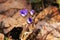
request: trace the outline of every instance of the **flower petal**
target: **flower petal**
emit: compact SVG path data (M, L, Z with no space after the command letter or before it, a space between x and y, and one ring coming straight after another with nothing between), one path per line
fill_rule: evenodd
M28 18L27 21L28 23L32 23L32 18Z
M31 10L30 13L32 16L34 14L34 10Z
M22 9L21 11L20 9L20 13L22 16L26 16L28 14L28 10L26 9Z

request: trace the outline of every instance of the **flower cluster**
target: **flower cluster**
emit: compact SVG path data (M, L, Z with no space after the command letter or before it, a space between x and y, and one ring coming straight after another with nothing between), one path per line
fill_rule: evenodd
M20 10L20 16L21 14L24 18L28 13L28 10L27 9L24 9ZM28 23L32 23L32 18L28 18L27 21ZM34 14L34 10L30 10L30 14L33 15Z
M28 10L26 9L22 9L21 11L20 9L20 14L24 17L28 14ZM30 10L30 14L33 15L34 14L34 10Z

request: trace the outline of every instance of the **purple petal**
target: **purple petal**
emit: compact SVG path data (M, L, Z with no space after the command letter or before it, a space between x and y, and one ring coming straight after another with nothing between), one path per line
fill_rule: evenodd
M36 12L33 10L31 10L30 13L32 15Z
M28 14L28 10L26 9L22 9L21 11L20 9L20 13L22 16L26 16Z
M32 23L32 18L28 18L27 21L28 23Z

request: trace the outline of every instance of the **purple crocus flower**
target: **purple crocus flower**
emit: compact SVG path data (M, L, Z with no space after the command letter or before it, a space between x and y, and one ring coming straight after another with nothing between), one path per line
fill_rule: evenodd
M26 9L22 9L21 11L20 9L20 14L24 17L28 14L28 10Z
M33 10L31 10L30 13L32 15L36 12Z
M27 21L28 23L32 23L32 18L28 18Z

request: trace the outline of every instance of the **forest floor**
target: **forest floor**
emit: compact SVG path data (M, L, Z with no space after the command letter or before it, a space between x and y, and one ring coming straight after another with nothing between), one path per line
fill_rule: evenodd
M34 15L32 15L29 13L31 9L31 5L30 4L28 5L26 1L27 0L0 0L0 40L60 40L60 13L57 7L53 6L49 6L45 8L41 11L39 13L35 12ZM27 9L29 11L27 15L24 17L21 15L20 10L22 10L23 9ZM29 24L27 21L27 20L29 17L32 18L32 23Z

